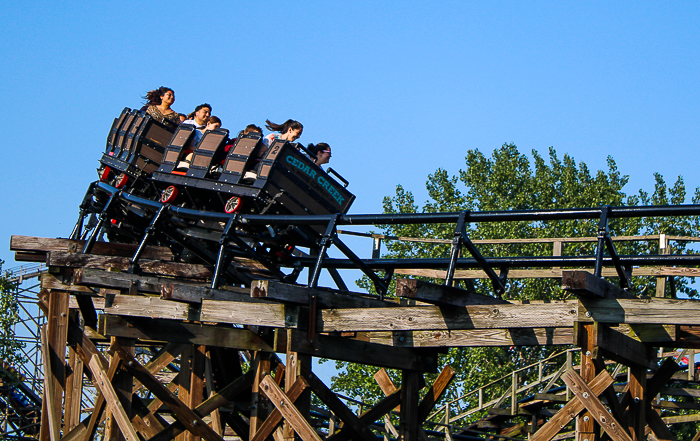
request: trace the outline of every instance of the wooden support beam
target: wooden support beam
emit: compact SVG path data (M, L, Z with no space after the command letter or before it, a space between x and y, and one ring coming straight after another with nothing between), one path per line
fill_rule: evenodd
M610 328L607 324L601 323L594 323L593 328L593 358L597 358L602 355L617 362L628 366L633 365L643 366L649 369L654 369L657 367L656 363L650 361L650 353L653 348L622 333Z
M268 402L262 393L261 388L261 383L264 377L268 376L271 370L270 355L266 353L256 352L251 363L250 369L254 372L254 376L251 396L250 417L250 439L254 438L258 430L268 415Z
M632 269L632 276L650 276L663 277L667 276L696 277L700 276L700 270L696 268L662 267L640 267ZM558 279L562 278L562 269L552 268L550 269L514 269L509 271L508 276L509 279L543 279L547 278ZM397 269L394 273L398 275L424 277L439 279L445 279L447 273L443 270L429 269ZM488 276L481 270L456 270L454 276L454 280L488 279ZM615 268L603 268L602 273L602 277L619 277ZM593 269L581 269L577 271L583 271L593 273Z
M418 415L419 393L419 377L421 374L415 371L410 371L402 370L401 393L401 406L399 428L400 441L415 441L419 440L419 432L421 429L421 423Z
M598 398L599 393L595 392L573 369L568 369L562 376L562 378L576 396L576 397L595 419L610 437L614 441L632 441L632 438L626 433L622 427L608 411L603 405Z
M293 330L290 329L286 331L287 343L285 377L285 389L288 390L292 387L296 380L300 377L302 370L311 371L311 358L309 355L297 352L292 350L292 336ZM304 391L298 398L294 404L299 413L308 421L310 417L310 406L311 398L310 391ZM289 421L285 421L282 433L284 439L294 441L294 429Z
M415 279L397 279L396 284L396 292L397 296L421 301L438 305L451 306L507 304L510 302L495 297L484 295L450 286L435 284Z
M596 321L606 323L625 324L668 324L700 326L700 301L687 299L668 299L658 298L636 299L605 299L579 298L578 321L589 322Z
M367 425L374 423L378 419L382 417L394 408L401 403L401 388L394 393L383 399L373 407L362 414L359 418L360 423ZM327 438L327 441L344 441L352 439L354 432L348 428L344 428L335 434Z
M156 318L160 318L182 320L199 320L199 313L194 309L190 309L189 305L178 302L173 302L154 297L122 295L117 295L107 299L104 310L105 314L126 315L138 317Z
M67 267L72 268L113 269L122 271L126 271L131 265L131 257L126 257L104 256L92 254L73 253L65 252L50 252L47 261L47 265L51 267ZM201 281L210 280L212 275L212 269L203 265L169 262L143 259L139 261L139 269L142 274L190 279Z
M166 404L184 426L191 432L207 440L214 441L220 441L223 439L207 425L193 410L188 407L169 390L164 386L144 367L133 357L117 344L112 347L123 359L123 366L148 389L165 404Z
M206 347L202 345L193 345L192 348L192 363L191 363L188 400L185 404L190 408L193 409L200 405L204 398L204 378L205 358ZM190 432L186 437L186 441L198 441L201 439Z
M44 357L49 369L44 371L50 384L47 390L51 395L50 400L42 400L42 415L41 419L40 440L45 441L50 438L50 429L53 436L57 436L61 428L61 416L54 413L63 408L63 393L65 389L65 357L67 341L69 305L69 293L62 291L48 290L46 292L48 301L46 315L47 319L46 338L46 345L44 351ZM53 415L55 419L52 426L48 418Z
M425 421L434 407L439 401L446 391L453 379L456 373L449 365L446 365L428 390L418 407L417 415L418 419L421 424Z
M76 354L73 348L69 348L69 353L68 364L70 367L70 372L66 380L65 406L64 419L64 429L63 433L69 433L75 427L80 424L81 402L82 398L83 384L82 380L83 376L83 369L84 365L82 361Z
M250 441L265 441L282 421L283 417L279 410L275 408L260 426ZM308 386L308 384L304 377L298 377L292 386L286 392L287 399L290 403L294 403L297 399Z
M637 298L629 292L586 271L568 271L562 271L562 289L581 297L590 297L609 298L613 299L618 298L628 298L626 299Z
M358 308L331 310L325 309L320 311L321 316L317 322L317 332L425 330L452 330L494 328L530 328L553 327L572 327L577 315L578 309L574 303L559 302L527 305L506 304L502 305L454 307L425 306L374 308L371 311L365 308Z
M120 289L135 290L141 293L160 293L162 284L171 281L172 279L121 272L105 271L100 269L84 268L76 268L74 272L74 278L73 283L77 285L84 285L92 287L101 287L113 289Z
M316 296L317 307L323 309L346 308L367 308L396 306L397 302L379 300L376 296L365 294L321 288L312 288L303 286L288 284L270 280L257 280L253 282L250 291L250 297L279 301L289 303L304 305L308 305L310 296Z
M356 338L359 340L388 346L414 348L467 347L498 346L534 346L557 345L573 345L573 327L562 327L560 328L527 328L460 330L436 331L379 331L362 333Z
M564 406L546 423L540 427L540 429L531 436L530 441L549 441L576 416L585 409L584 405L579 400L574 398ZM605 371L601 371L588 385L595 396L598 396L614 382L613 378Z
M248 329L225 326L206 325L186 323L173 320L157 319L150 319L143 317L112 315L100 315L99 332L104 335L138 338L144 340L167 341L175 343L184 343L232 348L257 351L274 352L274 348L257 335Z
M46 439L52 441L60 441L60 415L56 412L59 412L60 406L56 407L55 404L57 394L60 400L60 393L57 389L53 378L50 359L52 359L51 350L48 341L48 325L43 325L41 332L43 369L45 373L44 378L44 391L42 399L43 408L42 409L42 427L46 428L40 432L40 439Z
M81 240L47 238L13 235L10 241L10 250L20 252L20 251L37 253L58 252L80 252L84 247L85 241ZM109 242L96 242L93 247L91 252L92 254L116 256L129 257L133 256L138 246L137 244L124 244ZM172 260L173 256L172 252L168 247L146 246L143 251L142 257L146 259L163 260Z
M279 411L285 419L293 428L295 432L299 434L303 441L322 441L319 436L289 399L280 389L270 376L266 376L261 383L261 390L270 400Z
M287 331L290 335L289 343L291 347L287 349L287 341L284 337L286 333L280 332L276 334L275 343L275 351L282 352L289 350L322 358L327 358L390 368L433 372L437 371L437 354L433 351L426 349L420 349L393 347L358 340L345 337L339 337L327 335L317 335L313 342L309 343L307 333L292 329Z
M248 288L228 287L225 289L212 289L207 286L202 286L190 284L178 283L171 280L163 283L160 288L160 297L165 300L173 300L198 304L205 300L234 301L253 303L263 303L250 298L249 292Z

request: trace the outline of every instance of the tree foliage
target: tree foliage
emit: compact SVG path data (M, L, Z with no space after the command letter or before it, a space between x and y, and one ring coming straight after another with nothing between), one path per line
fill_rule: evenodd
M393 196L383 198L384 213L436 213L440 212L582 208L606 205L615 206L683 204L686 200L686 189L681 177L669 188L661 175L655 174L655 188L652 194L642 191L629 196L623 191L629 176L621 174L612 158L607 157L607 171L591 172L584 162L577 162L567 154L559 158L554 148L550 148L548 162L536 152L532 152L532 161L512 144L504 144L488 157L476 149L467 152L465 168L456 176L450 176L443 168L428 176L427 187L429 198L420 208L411 192L398 185ZM450 364L459 374L447 398L455 398L458 394L481 386L562 348L542 347L476 347L472 348L452 348L441 360L442 364ZM472 239L590 237L597 235L598 220L560 220L550 221L481 223L468 225L467 234ZM609 222L612 236L648 235L657 234L698 236L698 220L689 218L649 218L645 219L614 219ZM332 379L334 387L352 396L374 402L383 395L372 377L377 368L336 361L339 374ZM566 297L557 279L513 279L508 281L507 292L503 297L512 300L543 300L562 299ZM449 256L450 246L406 241L387 242L385 257L400 258L432 258ZM389 236L452 239L455 225L387 225L381 229ZM487 257L510 256L539 256L552 255L552 244L479 245L480 252ZM616 247L620 254L659 253L658 241L645 242L617 242ZM567 243L563 255L592 255L595 247L595 242ZM655 278L633 278L635 293L654 293ZM676 283L677 289L691 297L697 296L697 291L686 283ZM474 281L477 292L490 293L492 289L488 280ZM688 252L686 242L674 242L672 252ZM357 283L372 292L372 285L366 277ZM691 202L700 203L700 191L696 190ZM400 376L394 371L392 377L396 384L400 384ZM436 283L445 281L427 279Z
M16 367L24 361L21 352L23 344L17 340L15 333L15 325L20 321L19 312L19 306L16 295L16 285L9 278L9 274L2 274L2 265L4 262L0 259L0 359L12 366Z

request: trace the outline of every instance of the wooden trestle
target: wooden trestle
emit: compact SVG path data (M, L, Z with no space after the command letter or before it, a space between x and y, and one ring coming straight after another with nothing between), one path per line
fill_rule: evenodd
M445 366L435 382L425 390L422 373L438 371L438 353L452 346L577 345L583 350L580 371L568 370L561 376L573 393L571 400L550 417L535 417L529 429L531 440L548 441L576 418L576 439L591 441L607 437L615 441L644 440L648 429L657 439L675 439L651 403L679 367L670 359L658 364L654 347L700 348L700 301L636 297L584 271L562 271L562 287L575 295L574 300L550 302L511 302L455 288L406 279L397 281L398 300L381 300L369 295L293 285L261 279L248 288L208 289L211 267L172 262L168 248L146 247L136 275L128 272L135 246L97 243L90 254L82 254L80 241L12 236L11 245L19 260L46 260L50 271L42 276L39 304L49 321L42 334L46 374L40 440L92 440L100 423L106 419L105 440L217 440L234 435L244 440L365 440L377 440L375 423L399 406L398 439L427 440L423 424L456 374ZM358 416L311 371L311 357L321 357L402 370L401 388L396 388L382 370L376 377L387 397ZM618 395L604 366L605 358L629 366L629 388ZM321 433L310 416L312 393L335 415L332 424ZM89 416L80 422L83 377L93 382L99 392ZM241 271L263 274L255 262L238 262ZM179 373L169 376L160 371L179 359ZM150 358L142 348L156 348ZM249 356L247 371L242 360L243 354Z

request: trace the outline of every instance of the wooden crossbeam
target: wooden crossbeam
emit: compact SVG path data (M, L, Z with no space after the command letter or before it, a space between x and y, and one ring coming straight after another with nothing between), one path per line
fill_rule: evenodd
M293 428L296 433L301 437L303 441L322 441L319 436L301 414L298 410L270 376L266 376L261 383L261 390L269 399L286 420Z
M75 268L73 283L79 285L85 285L93 287L102 287L114 289L135 289L139 292L146 293L160 293L161 285L171 280L163 277L150 276L121 272L107 271L99 269L87 268Z
M700 301L687 299L669 299L659 298L637 299L603 299L581 298L578 310L578 321L589 322L596 321L604 323L629 324L668 324L700 326Z
M610 413L605 408L598 398L598 394L572 369L568 369L562 376L562 378L578 399L610 437L614 441L632 441L632 439Z
M123 366L149 390L165 404L166 404L179 420L188 430L196 435L211 441L222 441L222 438L196 414L193 410L189 408L169 390L164 386L145 368L132 356L125 351L120 345L114 343L113 348L123 359Z
M587 297L614 298L637 298L634 295L613 284L586 271L562 271L562 289L578 296Z
M594 349L592 352L592 358L595 359L603 355L619 363L627 365L640 365L652 369L657 367L656 363L650 361L650 353L653 348L631 337L611 328L607 324L595 322L592 336Z
M481 305L502 304L507 304L510 302L495 297L479 294L450 286L435 284L415 279L398 279L396 282L396 292L397 296L421 301L438 305L453 306Z
M366 294L320 288L312 288L304 286L294 285L268 280L257 280L253 282L250 291L251 298L259 298L303 305L308 305L310 296L316 296L317 307L329 309L338 308L367 308L397 306L396 302L385 300L379 300L377 297Z
M260 426L250 441L263 441L267 439L277 427L280 422L282 422L283 416L279 409L275 408ZM286 393L287 399L290 403L294 403L297 399L308 386L308 384L304 378L305 377L298 377L294 383Z
M530 441L549 441L563 428L581 412L586 408L578 399L573 399L565 405L546 423L540 427L540 429L531 436ZM613 384L613 379L606 371L602 371L593 379L589 385L590 388L596 396L600 395L603 391Z
M250 298L249 290L245 288L231 287L224 289L212 289L207 286L202 286L175 282L171 280L163 283L160 289L160 298L167 300L174 300L192 303L200 303L204 300L236 301L250 303L259 303L261 302Z
M400 387L397 391L381 400L373 407L362 414L359 418L360 423L367 425L371 424L389 412L401 403L401 391ZM345 441L351 439L354 433L348 428L342 428L339 432L327 438L326 441Z
M34 237L30 236L12 235L10 242L10 250L18 252L44 253L51 252L81 252L86 242L82 240L61 239ZM133 256L138 246L137 244L124 244L109 242L95 242L91 252L92 254L128 257ZM173 256L172 252L168 247L148 246L143 249L142 257L146 259L163 260L171 260Z
M416 348L443 347L471 347L494 346L536 346L573 344L573 327L562 327L558 328L526 328L461 330L435 331L398 331L394 332L380 331L360 333L357 339L374 343L398 347Z
M700 269L696 268L662 267L642 267L632 269L632 276L646 276L665 277L669 276L690 277L696 277L700 276ZM561 279L563 270L555 267L550 269L513 269L508 272L508 279L540 279L544 278ZM394 272L398 275L425 277L439 279L445 279L447 271L434 269L398 269ZM486 279L489 277L481 270L456 270L454 276L455 280ZM604 268L602 271L602 277L619 277L615 268ZM583 271L593 273L593 269L582 269L578 271Z
M433 383L420 403L418 407L417 417L422 424L427 418L434 407L444 394L457 373L448 365L446 365Z

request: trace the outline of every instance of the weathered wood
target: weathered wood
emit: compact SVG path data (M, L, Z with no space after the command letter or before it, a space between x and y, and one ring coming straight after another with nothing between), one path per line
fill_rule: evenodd
M158 318L184 320L199 320L199 316L198 311L192 309L186 304L164 300L156 297L144 296L115 295L110 300L108 297L104 310L105 314L124 315L139 317Z
M46 238L26 236L12 235L10 242L10 250L15 251L22 251L38 253L55 252L79 252L84 248L85 241L81 240L61 239ZM103 255L109 255L127 257L133 256L138 246L137 244L125 244L106 242L95 242L91 252L92 254ZM173 256L172 252L168 247L146 246L143 251L142 258L157 260L172 260Z
M223 439L207 425L193 410L189 408L168 389L164 386L144 367L133 357L117 344L112 347L123 359L123 366L148 389L165 404L166 404L184 426L191 432L208 440L216 441L220 441Z
M296 305L289 305L274 303L260 303L229 301L203 300L201 308L201 314L199 320L206 322L223 323L230 323L281 328L298 326L301 307Z
M659 414L655 411L647 404L647 409L645 414L648 426L659 441L676 441L676 437L669 429Z
M206 347L202 345L192 345L192 360L190 372L189 390L188 399L185 404L190 408L193 409L201 404L204 398L204 375L205 355ZM186 435L186 441L199 441L199 437L190 433Z
M289 399L271 378L270 376L266 376L261 383L261 391L267 396L282 415L304 441L321 441L321 439Z
M419 393L419 378L420 373L414 371L402 370L401 393L401 406L399 428L399 436L402 441L415 441L419 440L420 420L418 415Z
M434 284L415 279L398 279L396 282L396 292L397 296L445 306L451 305L456 306L479 305L508 304L510 302L495 297L479 294L450 286Z
M265 441L272 433L278 425L282 421L283 417L279 410L275 408L260 426L250 441ZM303 377L299 377L286 392L287 398L290 403L294 403L302 393L309 385Z
M626 433L622 427L600 402L597 397L599 394L586 383L573 369L568 369L562 376L562 378L576 396L577 399L584 405L591 415L605 431L613 441L632 441L632 438Z
M66 379L65 407L64 418L64 428L63 433L69 433L75 427L80 424L80 416L82 392L83 363L72 348L69 348L68 364L70 368L69 374Z
M449 330L495 328L539 328L547 326L556 327L572 327L578 310L575 304L567 303L544 303L533 305L505 305L452 307L424 306L381 308L373 308L371 311L365 308L357 308L320 311L321 316L317 323L317 332L352 331L386 331L409 330Z
M184 323L173 320L157 319L151 319L140 317L109 315L101 315L100 320L100 332L105 335L137 338L144 340L167 341L177 343L185 343L210 346L224 347L247 350L274 352L274 348L266 343L262 338L248 329L219 326Z
M494 346L524 346L547 345L569 345L573 343L573 327L562 327L560 328L526 328L462 330L408 331L398 331L394 332L384 331L361 333L358 339L374 343L398 347L418 348L439 347L471 347Z
M446 365L433 383L420 403L418 407L417 414L418 419L421 423L425 421L434 407L439 401L452 381L456 373L449 365Z
M317 335L313 342L309 343L306 332L295 330L286 330L291 332L291 348L287 348L283 333L276 334L275 343L275 351L282 352L289 350L306 354L321 358L326 358L398 369L408 369L433 372L437 370L437 357L435 353L428 350L387 346L344 337L338 337L327 335Z
M311 370L311 357L305 354L292 350L292 334L294 330L290 329L286 331L287 343L285 377L285 390L290 389L301 374L302 369L309 371ZM310 420L310 408L311 396L310 391L304 391L296 400L294 405L299 412L306 420ZM284 438L289 440L294 441L294 430L291 424L286 420L282 432Z
M310 296L315 295L318 308L326 309L339 308L366 308L396 306L396 302L379 300L376 296L365 294L319 288L312 288L304 286L294 285L268 280L256 280L253 283L249 292L251 297L256 298L260 298L304 305L308 305Z
M108 271L90 268L76 268L74 272L74 278L73 283L77 285L84 285L94 287L102 287L116 289L134 289L139 292L144 293L159 293L162 284L173 280L172 279L134 274L122 272Z
M586 297L590 296L594 297L609 298L637 298L634 295L624 290L618 286L604 280L586 271L573 271L567 270L562 272L562 289L578 296Z
M557 412L555 416L548 421L536 432L531 436L530 441L549 441L563 428L585 408L583 404L575 398L570 401ZM596 396L600 395L604 390L612 384L614 380L605 370L596 376L588 385Z
M58 290L89 295L98 295L98 291L89 287L65 283L53 274L46 272L41 275L41 287L44 289Z
M655 324L700 325L700 300L650 298L646 299L597 299L581 298L578 310L578 321L596 321L605 323L628 324Z
M78 268L84 268L101 269L105 270L112 269L123 271L127 270L131 265L131 259L127 257L105 256L90 254L60 252L50 252L47 261L47 266ZM210 279L212 274L211 268L201 265L159 261L143 259L139 261L139 270L144 274L200 280L204 281Z
M384 368L381 368L375 373L373 377L375 381L379 386L386 397L390 395L398 390L395 386L393 382Z
M389 412L394 408L401 403L401 388L394 393L386 397L370 409L364 412L359 418L360 422L365 425L369 425ZM327 441L344 441L352 439L354 432L348 428L344 428L335 434L327 438Z
M266 353L256 352L251 363L250 370L254 372L254 377L251 392L249 435L251 439L255 437L257 431L263 423L267 416L268 407L268 403L261 391L261 383L264 377L269 375L271 370L270 355Z
M635 365L644 366L649 369L653 369L657 367L656 363L650 361L650 353L653 348L626 335L611 328L605 324L601 323L594 323L593 338L593 358L597 358L602 355L619 363L627 365ZM603 354L598 353L602 350Z
M59 403L61 397L54 380L51 368L52 351L49 346L48 329L48 325L43 325L41 332L42 353L43 367L45 373L44 380L44 391L42 399L42 403L48 403L43 406L42 413L47 413L42 420L42 428L45 419L47 423L44 430L40 433L40 439L49 439L52 441L60 441L60 416L58 413L60 406L56 408L54 404L57 400L57 395Z
M263 303L250 298L249 289L245 288L229 287L225 289L212 289L208 287L196 285L179 283L171 281L163 283L160 288L160 298L168 300L174 300L193 303L200 303L205 300L235 301L253 303Z

